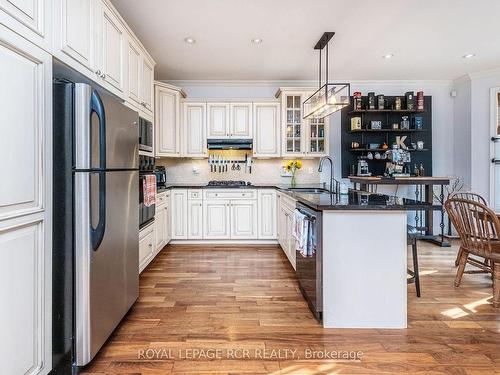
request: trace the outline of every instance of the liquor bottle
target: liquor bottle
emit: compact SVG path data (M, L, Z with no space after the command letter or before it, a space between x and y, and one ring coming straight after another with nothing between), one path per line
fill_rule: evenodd
M414 164L414 174L417 178L419 175L420 171L418 167L417 168L417 164Z
M421 162L419 169L419 176L423 176L421 177L425 176L425 170L422 163Z

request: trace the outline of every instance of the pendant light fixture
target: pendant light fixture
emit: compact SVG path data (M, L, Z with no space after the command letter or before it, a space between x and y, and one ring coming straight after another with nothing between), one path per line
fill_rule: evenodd
M318 90L311 96L303 102L303 109L304 119L322 119L342 109L350 104L350 83L332 83L328 82L329 76L329 54L328 45L335 32L325 32L315 46L314 49L319 51L319 79ZM322 50L326 48L326 68L325 66L326 76L325 82L322 86Z

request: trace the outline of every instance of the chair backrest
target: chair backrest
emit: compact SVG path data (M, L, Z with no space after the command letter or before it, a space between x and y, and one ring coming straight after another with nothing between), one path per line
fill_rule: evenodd
M481 203L485 205L485 206L489 206L486 200L480 195L476 193L470 192L456 192L451 195L450 198L454 198L461 199L469 200Z
M470 253L491 259L500 260L500 246L498 240L498 236L500 232L500 221L496 214L484 204L476 201L452 197L445 202L445 208L460 237L461 247Z

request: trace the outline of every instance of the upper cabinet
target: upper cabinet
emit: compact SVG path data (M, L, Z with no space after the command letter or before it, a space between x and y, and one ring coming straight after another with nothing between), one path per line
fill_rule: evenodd
M54 44L53 53L57 58L121 98L140 112L143 117L153 119L153 91L154 69L155 63L112 5L108 0L44 0L54 2Z
M182 129L183 149L182 156L189 157L204 157L208 156L207 149L206 126L206 104L203 102L184 102L182 105Z
M207 138L224 139L234 138L243 139L252 139L252 102L243 102L239 103L235 102L233 103L207 103Z
M185 95L183 91L177 87L159 82L155 82L155 117L154 121L155 125L155 155L161 157L181 157L180 101Z
M315 91L304 89L279 89L277 96L281 97L282 113L282 156L301 156L318 157L328 154L328 126L325 126L325 120L303 119L303 110L302 103Z
M280 136L280 107L279 103L253 103L253 118L254 126L253 135L254 139L253 152L254 157L280 157L280 145L281 141Z
M53 1L59 0L0 0L0 23L24 37L43 49L50 53L52 49L52 11Z

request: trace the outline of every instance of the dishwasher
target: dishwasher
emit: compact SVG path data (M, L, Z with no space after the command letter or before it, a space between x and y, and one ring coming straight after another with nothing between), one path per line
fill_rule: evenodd
M315 238L313 249L314 250L310 256L305 256L296 248L296 274L298 279L300 290L307 302L311 311L316 319L321 322L322 318L323 299L322 282L323 281L322 274L322 212L314 210L305 205L297 202L296 206L296 210L306 216L306 220L310 221L311 225L308 236L314 236Z

